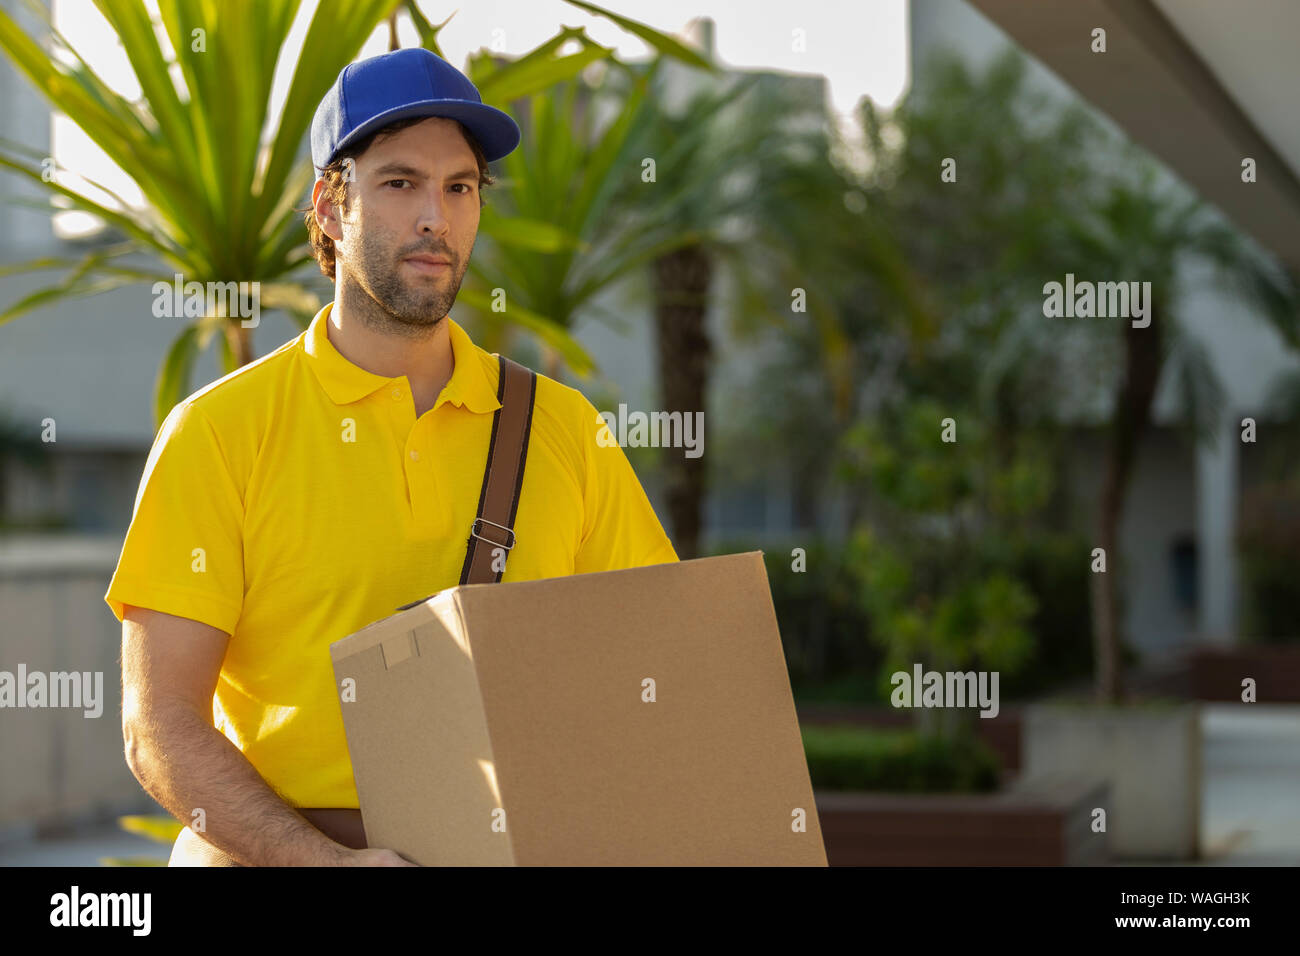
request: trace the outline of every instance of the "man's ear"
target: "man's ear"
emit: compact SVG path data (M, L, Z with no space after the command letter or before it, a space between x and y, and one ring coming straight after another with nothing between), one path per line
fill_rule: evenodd
M329 201L327 193L327 185L324 179L318 177L313 187L313 204L316 220L323 233L336 242L342 241L341 225L339 219L339 210Z

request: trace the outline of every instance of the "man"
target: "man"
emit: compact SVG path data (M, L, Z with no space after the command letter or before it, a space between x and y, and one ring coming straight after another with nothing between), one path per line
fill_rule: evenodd
M427 50L402 50L349 65L319 108L312 125L312 156L319 173L307 222L319 264L335 282L336 296L300 337L188 397L173 409L157 436L142 478L129 531L106 600L123 624L123 725L127 762L145 789L187 826L173 850L172 865L410 865L391 849L366 848L328 645L405 604L457 583L478 501L497 401L499 366L449 315L475 242L488 163L516 148L520 131L507 115L486 105L466 77ZM539 375L514 539L501 580L524 580L674 561L678 559L626 458L582 393Z

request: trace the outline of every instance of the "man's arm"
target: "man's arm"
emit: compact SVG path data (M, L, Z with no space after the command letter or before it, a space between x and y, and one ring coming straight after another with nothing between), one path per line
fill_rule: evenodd
M193 809L203 808L206 828L202 837L245 866L411 865L391 850L353 850L330 839L289 806L270 787L243 754L211 722L212 699L229 638L225 632L197 621L143 608L128 607L123 616L122 672L123 680L123 730L126 762L144 789L179 820L191 822Z

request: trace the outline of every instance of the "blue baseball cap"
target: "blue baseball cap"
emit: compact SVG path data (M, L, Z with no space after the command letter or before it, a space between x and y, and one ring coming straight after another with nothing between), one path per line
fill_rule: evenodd
M501 110L483 104L477 88L459 70L429 50L409 47L355 62L344 68L316 111L311 128L312 160L318 172L331 162L342 149L390 123L410 117L447 117L460 121L478 141L488 161L498 160L511 152L520 142L520 129L512 118Z

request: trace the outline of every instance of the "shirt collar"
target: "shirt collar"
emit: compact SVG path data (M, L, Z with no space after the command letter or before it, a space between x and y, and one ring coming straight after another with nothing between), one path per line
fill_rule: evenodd
M367 371L342 356L328 339L327 326L333 302L323 307L313 319L304 335L303 350L323 389L336 404L350 404L400 380ZM454 362L453 372L438 399L435 408L447 401L477 413L493 412L502 406L489 379L481 357L488 354L474 343L466 331L448 316L447 319Z

